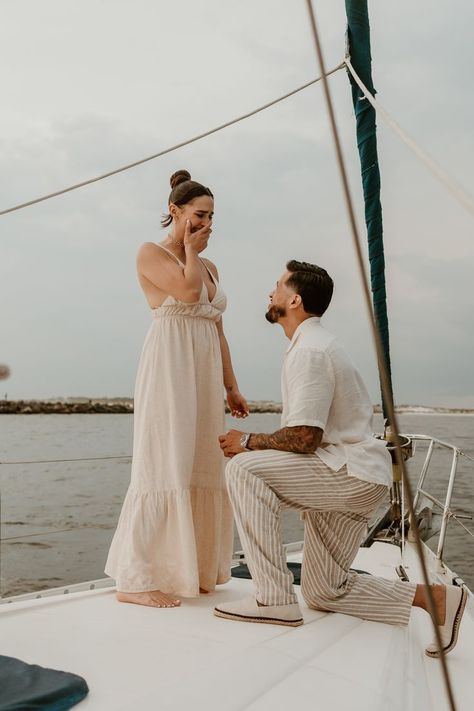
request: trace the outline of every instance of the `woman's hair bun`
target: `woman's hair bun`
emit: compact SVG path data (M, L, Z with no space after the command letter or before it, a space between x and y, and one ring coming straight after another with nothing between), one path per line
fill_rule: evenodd
M179 170L173 174L170 179L170 184L172 190L178 185L186 181L191 180L191 174L186 170Z

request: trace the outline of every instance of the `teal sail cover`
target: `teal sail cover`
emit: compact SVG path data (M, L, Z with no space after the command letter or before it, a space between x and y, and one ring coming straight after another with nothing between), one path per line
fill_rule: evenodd
M351 75L349 74L352 91L352 97L356 120L357 142L360 160L365 208L365 219L367 231L372 296L375 322L380 335L385 363L391 390L392 388L388 322L386 296L382 211L380 196L380 175L377 150L376 129L376 114L374 109L366 99ZM371 94L376 94L372 79L371 66L370 33L367 0L345 0L348 28L347 29L347 44L350 60L356 72ZM382 392L382 406L384 417L387 418L385 399Z

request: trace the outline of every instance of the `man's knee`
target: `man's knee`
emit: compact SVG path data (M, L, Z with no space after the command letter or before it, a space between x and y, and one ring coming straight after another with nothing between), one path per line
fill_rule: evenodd
M227 482L230 486L236 477L242 476L242 471L246 472L245 464L245 460L248 455L244 452L236 455L229 460L226 466L225 470L225 474Z

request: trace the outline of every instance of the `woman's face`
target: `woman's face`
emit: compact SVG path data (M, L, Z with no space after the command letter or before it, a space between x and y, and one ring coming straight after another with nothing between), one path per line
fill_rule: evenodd
M207 226L211 226L214 213L214 200L209 196L199 196L181 207L173 205L170 206L170 210L173 217L175 227L177 231L184 232L186 221L189 219L191 223L191 231L195 232Z

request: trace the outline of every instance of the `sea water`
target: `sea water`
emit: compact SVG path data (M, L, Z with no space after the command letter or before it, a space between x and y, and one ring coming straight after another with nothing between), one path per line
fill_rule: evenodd
M130 477L133 417L129 415L86 414L79 415L0 415L0 537L0 594L4 596L76 583L103 577L104 563ZM403 432L428 434L452 443L474 457L474 417L467 415L404 414L400 416L400 425ZM447 562L474 590L474 539L451 519L444 553ZM461 458L452 503L455 512L465 516L474 515L474 462ZM449 451L435 451L427 489L440 498L446 490L451 461ZM279 414L255 414L242 421L227 417L227 427L257 432L271 432L279 428ZM303 526L298 512L284 511L282 523L283 539L287 542L302 540ZM410 464L411 477L415 482L427 448L418 444L416 455ZM462 519L463 524L474 531L474 524L468 519ZM234 551L242 548L235 534ZM374 426L381 429L381 418L376 416Z

